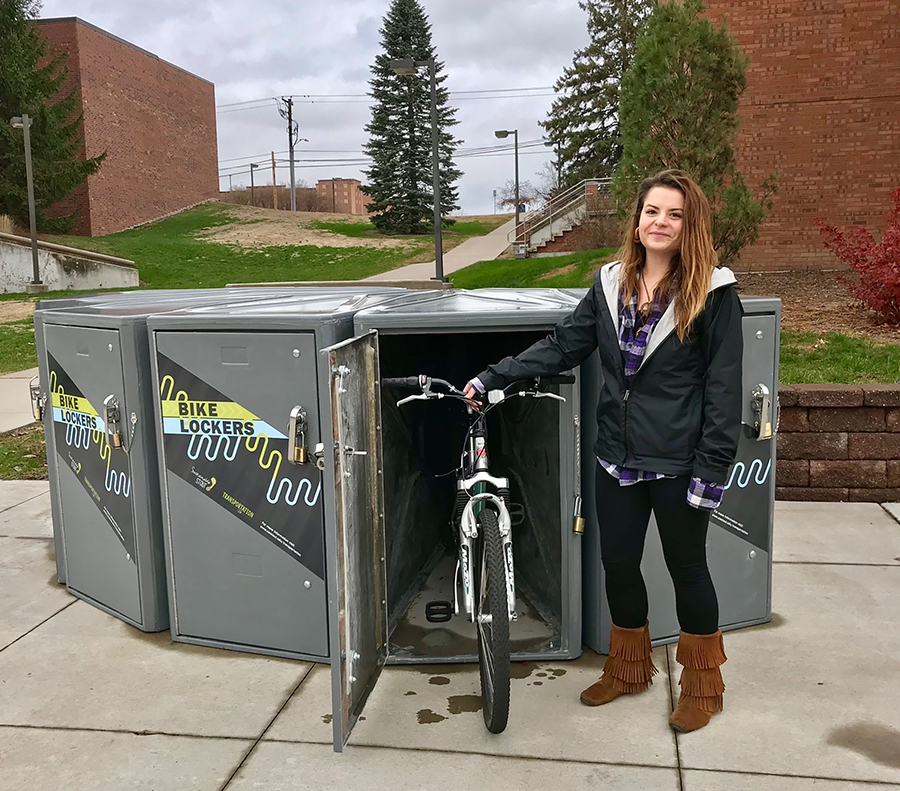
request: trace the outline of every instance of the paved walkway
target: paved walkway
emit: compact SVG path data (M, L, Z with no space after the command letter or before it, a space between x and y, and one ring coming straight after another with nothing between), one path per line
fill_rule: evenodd
M486 235L472 238L445 253L443 257L443 269L445 276L479 261L494 259L505 251L510 245L507 235L516 227L514 218ZM385 272L366 279L368 281L427 280L435 276L435 261L426 263L412 264Z
M0 376L0 433L24 426L34 421L31 404L29 388L29 382L38 372L38 368L28 370Z
M578 692L596 678L603 660L589 650L577 661L522 664L512 683L512 720L504 735L490 736L472 702L479 689L476 666L386 667L344 754L331 753L329 667L172 643L167 632L148 636L72 597L56 583L47 482L0 482L0 789L220 791L323 789L456 790L478 784L491 791L531 789L633 789L643 791L867 791L900 787L900 525L878 504L778 503L772 623L727 634L726 707L704 731L678 736L668 728L667 717L677 690L673 647L653 650L660 673L650 691L593 710L578 704Z

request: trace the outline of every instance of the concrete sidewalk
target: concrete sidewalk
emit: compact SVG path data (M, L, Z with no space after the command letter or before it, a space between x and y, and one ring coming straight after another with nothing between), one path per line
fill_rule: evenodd
M34 421L29 390L29 381L38 374L38 368L28 370L0 376L0 433L24 426Z
M509 727L503 735L487 734L478 707L478 674L476 666L386 667L344 754L331 753L329 667L171 643L167 632L148 636L77 600L56 584L47 482L2 482L0 496L0 789L188 791L322 789L464 789L478 784L485 789L628 789L677 791L795 791L900 788L900 525L877 504L778 503L772 623L727 634L726 709L697 734L675 735L666 721L677 693L674 647L653 650L660 673L651 690L594 710L578 704L578 693L597 677L603 659L589 650L577 661L516 664Z
M493 260L509 247L508 234L515 228L515 220L511 220L486 235L469 239L443 255L443 271L446 276L481 260ZM412 264L385 272L365 279L365 282L373 282L403 280L427 280L435 276L435 261L426 263Z

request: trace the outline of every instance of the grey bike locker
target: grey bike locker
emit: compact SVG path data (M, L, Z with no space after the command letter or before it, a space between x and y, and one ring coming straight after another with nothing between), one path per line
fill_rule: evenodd
M98 294L40 302L35 313L36 337L42 395L48 400L44 415L58 579L75 595L145 631L158 631L168 626L160 505L146 323L147 315L194 305L256 300L277 294L296 293L297 289L230 289L143 291ZM113 447L105 433L105 399L114 398L118 409L121 447Z
M176 641L283 657L328 662L332 654L328 629L348 622L327 610L338 590L337 555L353 542L372 535L355 521L349 539L339 544L335 532L335 458L331 401L331 371L321 352L352 336L354 311L403 292L396 290L355 297L346 290L227 306L195 308L149 318L159 460L172 637ZM291 414L296 406L306 411L301 445L308 449L306 464L290 463L288 435ZM350 455L347 460L358 467L369 459Z
M581 653L581 536L573 532L576 467L576 433L581 391L577 383L553 386L566 400L512 398L490 415L488 442L492 474L510 478L518 617L509 627L513 660L570 659ZM474 626L458 615L446 623L428 623L424 611L428 600L453 600L455 557L451 519L456 486L452 470L458 466L467 418L459 401L414 402L399 409L395 401L409 392L381 392L385 503L386 568L390 641L387 663L465 662L478 660ZM357 335L377 331L381 376L392 377L422 373L443 378L459 386L490 364L519 353L544 336L578 303L571 295L551 289L486 289L409 294L392 302L359 312L354 319Z
M707 541L708 566L719 598L719 626L723 631L766 622L771 619L772 530L774 518L778 365L781 301L775 298L741 297L743 309L743 426L735 464L731 470L722 504L711 516ZM582 365L583 398L585 417L585 433L583 471L587 525L584 540L584 643L599 652L606 652L609 640L610 618L604 590L605 580L601 562L596 517L595 489L596 459L592 449L596 428L596 407L601 379L596 353ZM648 590L650 636L656 644L676 641L679 629L675 611L674 590L666 568L654 518L651 518L641 570ZM753 397L756 386L763 385L770 394L763 422L772 428L769 437L760 441L759 414L760 399ZM571 292L581 296L585 291Z

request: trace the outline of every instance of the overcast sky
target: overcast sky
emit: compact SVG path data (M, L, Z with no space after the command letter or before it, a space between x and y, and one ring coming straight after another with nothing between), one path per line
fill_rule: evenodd
M295 117L300 125L300 137L310 140L297 146L297 177L312 185L320 178L353 177L366 181L359 164L370 112L367 97L369 68L380 49L379 30L390 0L144 0L138 3L119 0L44 0L42 18L77 16L216 84L218 151L221 189L228 189L230 172L234 186L249 184L248 162L265 162L273 149L278 159L286 159L287 132L273 100L237 104L286 94L327 96L350 95L346 98L295 99ZM520 179L536 181L535 173L553 156L548 148L524 145L542 137L538 121L545 117L552 101L552 86L577 49L587 44L586 18L574 0L424 0L438 57L445 65L451 104L458 108L455 135L463 141L456 164L464 173L459 183L460 203L464 214L483 214L492 212L492 191L514 175L512 151L488 156L464 156L465 150L503 144L492 133L497 129L519 129ZM271 183L271 169L259 168L257 182ZM287 167L278 171L278 182L288 183ZM301 161L351 159L349 163ZM510 92L517 88L536 88L541 90Z

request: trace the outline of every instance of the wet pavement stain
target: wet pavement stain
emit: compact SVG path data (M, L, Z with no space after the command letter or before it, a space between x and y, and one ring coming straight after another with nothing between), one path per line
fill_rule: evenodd
M567 671L565 669L557 668L552 668L554 669L549 669L552 674L551 679L554 679L565 675Z
M545 672L537 672L535 675L538 677L546 677L548 674Z
M324 724L331 724L333 718L332 714L324 714L326 715L322 715L322 720Z
M531 676L531 675L541 666L534 662L513 662L511 665L510 674L512 679L525 679Z
M417 719L419 724L433 724L449 719L429 709L423 709L417 712Z
M543 682L541 681L536 681L534 682L533 682L532 686L539 686L543 684Z
M444 676L436 676L429 679L429 684L434 685L446 685L450 684L450 679Z
M900 769L900 731L876 722L858 722L853 724L833 729L827 739L827 744L844 748L860 754L881 765Z
M477 712L482 709L482 698L478 695L471 694L467 695L458 695L448 697L448 710L450 714L470 713Z
M405 696L409 696L416 695L418 694L414 691L412 690L405 692Z

